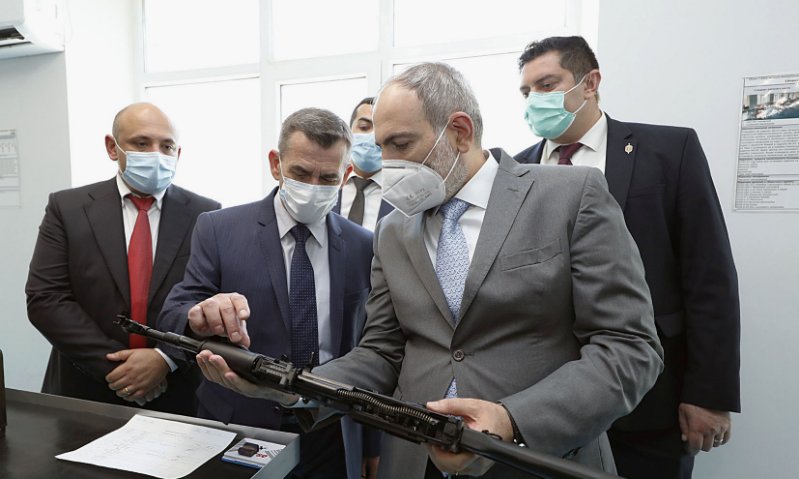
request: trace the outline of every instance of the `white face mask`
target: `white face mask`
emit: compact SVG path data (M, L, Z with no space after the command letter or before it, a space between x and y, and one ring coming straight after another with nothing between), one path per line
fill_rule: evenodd
M404 160L383 160L383 199L405 215L409 217L437 206L443 203L446 197L446 180L452 172L459 158L459 152L446 177L442 178L437 172L425 164L443 136L446 130L445 126L430 151L421 163Z
M288 178L282 175L282 163L280 169L283 182L279 190L280 197L290 216L299 223L310 224L317 222L327 215L334 207L337 202L340 185L333 186L323 185L312 185Z

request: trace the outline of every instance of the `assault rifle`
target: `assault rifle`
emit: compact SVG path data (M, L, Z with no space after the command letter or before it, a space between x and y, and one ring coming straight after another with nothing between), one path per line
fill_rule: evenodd
M309 368L297 368L290 362L261 355L231 343L212 339L200 340L169 332L162 332L138 323L120 314L116 323L128 332L145 336L195 354L205 349L224 358L230 368L248 381L286 393L297 395L306 400L316 401L320 406L331 408L352 418L356 421L415 443L428 443L452 452L468 451L544 479L609 479L617 477L575 462L541 453L500 440L498 436L466 427L461 418L439 413L418 405L338 382L312 374Z

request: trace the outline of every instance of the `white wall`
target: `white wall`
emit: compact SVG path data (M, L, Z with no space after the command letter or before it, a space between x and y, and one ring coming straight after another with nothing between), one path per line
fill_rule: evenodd
M136 98L137 70L136 44L138 0L67 0L68 33L66 53L42 55L0 61L0 129L16 129L19 143L22 207L18 209L0 209L0 256L2 263L0 274L0 303L5 307L0 319L0 347L4 354L7 387L39 391L51 347L27 320L24 290L29 264L49 192L111 178L116 172L116 164L108 159L103 146L103 136L110 132L114 113Z
M795 288L799 281L799 256L796 252L796 240L799 236L799 213L745 213L732 211L736 165L738 130L742 96L742 77L764 74L799 72L799 55L796 51L796 20L799 16L799 3L794 0L768 0L754 3L741 0L651 0L645 1L601 0L598 53L603 79L600 88L603 108L615 119L695 127L703 144L726 217L739 278L742 313L742 414L733 416L733 440L729 444L697 459L695 478L798 477L794 458L799 417L796 412L796 400L799 396L799 376L793 369L799 332L796 321L799 304Z
M59 53L22 58L0 60L0 129L13 129L17 130L21 186L21 207L0 209L0 257L2 261L0 276L0 303L4 306L0 317L0 347L3 351L7 386L39 391L49 351L49 345L27 320L24 289L29 263L49 192L70 187L69 141L67 123L67 100L65 74L65 54Z

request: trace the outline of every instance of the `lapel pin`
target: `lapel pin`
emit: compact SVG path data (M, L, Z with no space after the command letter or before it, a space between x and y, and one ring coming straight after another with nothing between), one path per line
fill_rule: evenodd
M633 147L630 142L625 147L624 149L625 153L629 154L633 151Z

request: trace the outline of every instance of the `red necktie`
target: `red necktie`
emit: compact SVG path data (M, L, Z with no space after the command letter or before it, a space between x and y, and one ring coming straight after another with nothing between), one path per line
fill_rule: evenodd
M149 288L152 272L153 253L152 248L152 239L148 215L148 211L154 201L154 197L137 197L129 194L128 197L138 209L138 213L131 237L128 249L128 260L131 306L131 319L141 324L147 324L147 308ZM146 347L146 338L132 333L129 337L130 349Z
M558 147L559 155L558 165L572 165L571 158L576 151L583 145L580 142L572 144L564 145Z

